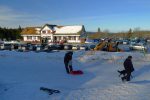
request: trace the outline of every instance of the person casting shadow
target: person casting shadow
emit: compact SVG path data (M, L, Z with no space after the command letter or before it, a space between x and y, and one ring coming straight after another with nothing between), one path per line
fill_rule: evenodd
M122 81L126 81L124 80L129 81L130 81L131 74L134 70L134 68L132 62L132 56L128 56L124 62L123 64L125 69L126 70L119 71L119 70L117 71L121 74L119 75L123 74L125 76L121 77Z
M64 62L66 71L68 74L73 71L72 64L72 57L73 53L74 52L70 51L66 53L64 57Z

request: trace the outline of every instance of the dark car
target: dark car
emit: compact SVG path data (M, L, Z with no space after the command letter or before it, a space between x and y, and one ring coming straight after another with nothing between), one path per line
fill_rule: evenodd
M60 50L64 50L64 45L57 45L57 49Z
M4 50L12 50L12 44L6 43L8 44L4 44Z
M59 47L56 45L49 45L48 48L49 51L56 50L58 50Z
M92 50L97 46L95 44L91 44L90 46L89 44L89 49Z
M65 45L64 48L66 50L72 50L72 45Z
M27 45L25 44L19 44L18 49L19 52L23 52L27 51Z

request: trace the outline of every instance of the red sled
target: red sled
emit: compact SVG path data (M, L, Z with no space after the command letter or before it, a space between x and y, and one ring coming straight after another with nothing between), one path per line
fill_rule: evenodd
M83 74L83 71L79 70L75 70L77 71L71 71L70 74L75 75L79 75Z

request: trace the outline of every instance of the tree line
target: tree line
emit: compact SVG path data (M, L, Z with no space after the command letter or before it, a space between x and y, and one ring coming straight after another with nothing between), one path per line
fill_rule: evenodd
M20 32L21 34L22 28L20 26L17 28L7 28L3 27L5 28L0 27L0 39L3 40L14 40L21 39L22 38Z
M129 31L123 32L110 33L108 30L108 32L104 31L103 32L99 30L101 29L99 27L97 32L90 32L88 35L89 38L93 39L106 38L106 37L111 38L124 38L128 39L137 37L140 38L150 38L150 31L146 30L148 31L144 30L135 30L129 29Z

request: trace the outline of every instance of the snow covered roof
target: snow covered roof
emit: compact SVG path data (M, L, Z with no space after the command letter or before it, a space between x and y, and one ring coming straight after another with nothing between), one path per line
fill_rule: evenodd
M80 25L76 26L66 26L58 27L60 26L54 27L54 29L56 32L54 33L58 34L56 33L60 34L59 33L61 34L72 33L77 33L81 31L83 27L82 25L78 26Z

